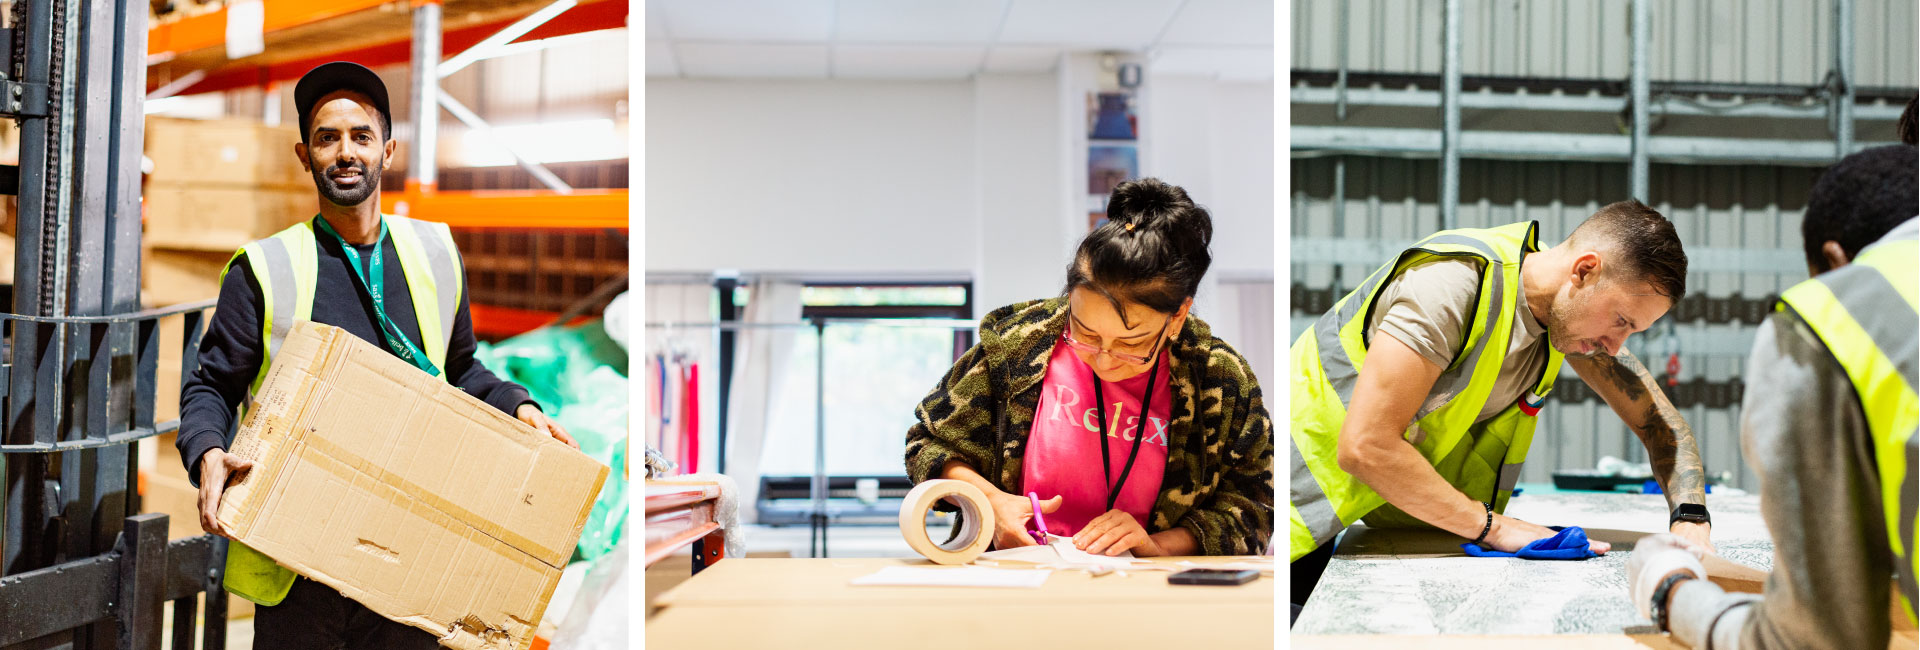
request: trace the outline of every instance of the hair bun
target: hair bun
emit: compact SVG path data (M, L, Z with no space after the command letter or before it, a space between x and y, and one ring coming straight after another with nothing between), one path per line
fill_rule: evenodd
M1108 206L1108 217L1132 231L1140 227L1156 229L1165 226L1170 217L1184 208L1193 208L1193 202L1181 188L1167 184L1155 178L1146 178L1126 181L1114 187Z

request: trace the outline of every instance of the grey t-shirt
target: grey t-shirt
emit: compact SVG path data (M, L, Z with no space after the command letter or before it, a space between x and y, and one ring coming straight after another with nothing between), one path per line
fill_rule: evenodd
M1474 259L1442 258L1414 265L1383 287L1368 325L1368 341L1383 332L1404 344L1427 361L1444 369L1463 351L1480 288L1482 263ZM1537 322L1524 298L1518 304L1509 350L1489 397L1476 418L1476 423L1494 417L1536 386L1549 356L1544 326ZM1440 389L1429 394L1418 413L1423 416L1445 404L1456 395Z

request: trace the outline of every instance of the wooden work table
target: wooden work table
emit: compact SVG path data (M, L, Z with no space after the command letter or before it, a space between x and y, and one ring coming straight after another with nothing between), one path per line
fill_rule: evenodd
M913 647L984 648L988 642L1034 643L1044 647L1187 647L1272 648L1277 625L1276 583L1270 575L1245 585L1227 587L1169 585L1166 571L1138 571L1094 577L1077 570L1054 570L1041 588L908 587L852 586L849 581L890 566L937 567L924 559L864 558L832 559L734 558L713 566L659 597L645 624L647 643L666 648L829 647L844 649ZM1155 563L1215 563L1247 558L1153 558Z

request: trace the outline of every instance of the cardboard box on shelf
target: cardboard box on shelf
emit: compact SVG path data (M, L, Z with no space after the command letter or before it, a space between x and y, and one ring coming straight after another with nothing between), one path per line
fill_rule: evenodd
M143 242L147 245L161 248L209 251L231 253L249 242L272 235L289 226L316 215L318 198L310 184L305 190L151 183L145 190Z
M154 164L147 180L159 183L188 183L205 186L270 187L313 190L311 175L302 168L293 148L301 140L297 125L270 126L258 121L230 119L206 120L148 117L145 126L146 139L145 154Z
M302 321L289 333L241 426L232 451L254 461L254 470L226 491L217 517L245 543L306 577L328 585L385 617L439 634L443 645L457 649L528 648L609 468L339 328Z
M223 252L188 250L169 250L148 248L143 251L142 285L144 292L144 303L151 307L162 307L217 298L221 273L232 256L233 249Z

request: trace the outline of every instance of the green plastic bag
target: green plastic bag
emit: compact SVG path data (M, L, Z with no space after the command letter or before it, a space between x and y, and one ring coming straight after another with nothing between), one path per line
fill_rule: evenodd
M545 413L566 428L579 444L582 452L612 469L594 504L573 557L578 560L591 560L610 552L624 537L628 501L626 468L630 412L627 388L627 356L625 350L607 336L599 319L571 327L545 327L493 344L479 342L474 357L501 378L524 386Z

